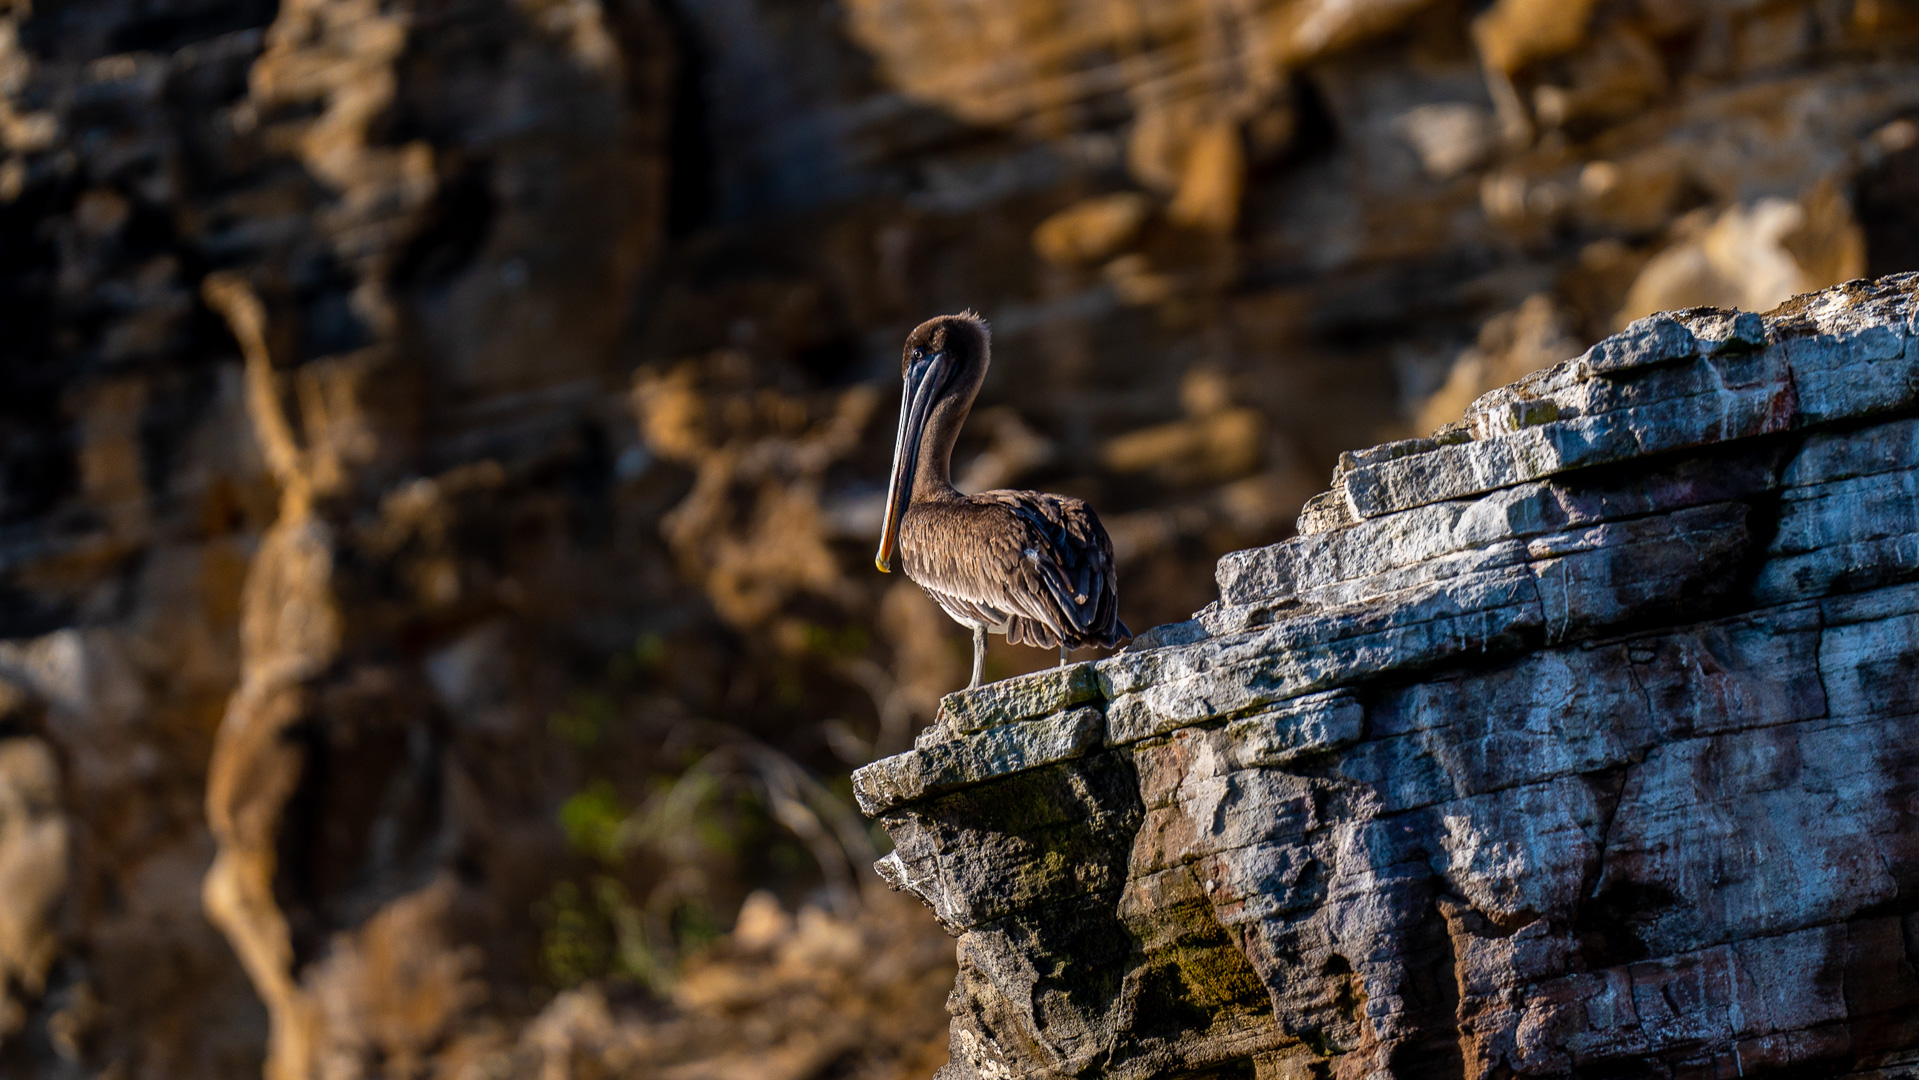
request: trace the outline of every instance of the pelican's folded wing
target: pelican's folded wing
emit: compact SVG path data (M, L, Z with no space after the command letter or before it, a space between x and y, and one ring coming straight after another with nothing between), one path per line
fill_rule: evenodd
M910 511L902 532L907 572L955 618L1004 629L1010 641L1044 647L1115 644L1126 636L1116 614L1117 596L1110 542L1091 509L1077 499L1024 491L989 491L957 501L917 505Z
M1117 585L1110 541L1090 506L1077 499L1030 492L998 491L980 495L1005 509L1019 523L1024 542L1019 553L1018 576L1030 618L1046 626L1053 636L1071 645L1117 643Z

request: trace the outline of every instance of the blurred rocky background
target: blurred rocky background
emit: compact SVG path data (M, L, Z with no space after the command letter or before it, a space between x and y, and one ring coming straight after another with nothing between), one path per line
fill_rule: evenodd
M1210 598L1217 555L1283 537L1339 451L1445 424L1476 394L1573 352L1643 312L1707 302L1762 310L1803 289L1919 265L1919 4L1909 0L274 0L0 0L0 1075L58 1077L925 1078L944 1061L953 947L923 910L884 889L867 867L883 840L851 812L849 768L903 747L966 673L967 639L907 582L871 571L903 332L928 315L973 305L995 325L995 366L959 450L962 486L1038 486L1091 498L1114 536L1131 626L1177 620ZM989 677L1046 666L1049 655L996 644Z

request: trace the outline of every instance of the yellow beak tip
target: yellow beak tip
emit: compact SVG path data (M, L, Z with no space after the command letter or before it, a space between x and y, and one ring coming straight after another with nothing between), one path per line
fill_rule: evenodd
M890 573L890 564L888 560L876 557L875 560L875 565L880 572L885 573Z

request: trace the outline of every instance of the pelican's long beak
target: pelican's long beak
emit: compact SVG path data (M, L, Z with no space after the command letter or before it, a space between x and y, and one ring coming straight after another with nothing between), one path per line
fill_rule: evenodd
M910 499L922 435L934 404L946 380L947 354L941 350L911 363L905 373L899 422L886 504L886 514L875 564L880 571L890 573L895 556L900 528Z

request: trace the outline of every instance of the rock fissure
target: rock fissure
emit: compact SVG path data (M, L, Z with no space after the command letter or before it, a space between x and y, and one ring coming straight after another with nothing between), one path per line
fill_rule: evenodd
M1905 962L1913 930L1898 898L1919 894L1919 844L1910 821L1919 790L1919 742L1903 719L1919 709L1919 511L1919 276L1840 285L1763 317L1698 308L1647 318L1575 358L1479 399L1460 429L1343 456L1330 493L1307 503L1296 539L1220 560L1218 602L1109 659L951 696L914 750L856 773L856 793L896 836L894 880L932 904L980 971L1050 971L1048 1005L996 978L960 978L947 1080L992 1076L1202 1077L1242 1060L1259 1076L1512 1077L1606 1074L1709 1075L1716 1061L1754 1075L1871 1074L1919 1049L1919 975ZM1222 961L1258 984L1267 1008L1252 1012L1203 988Z

